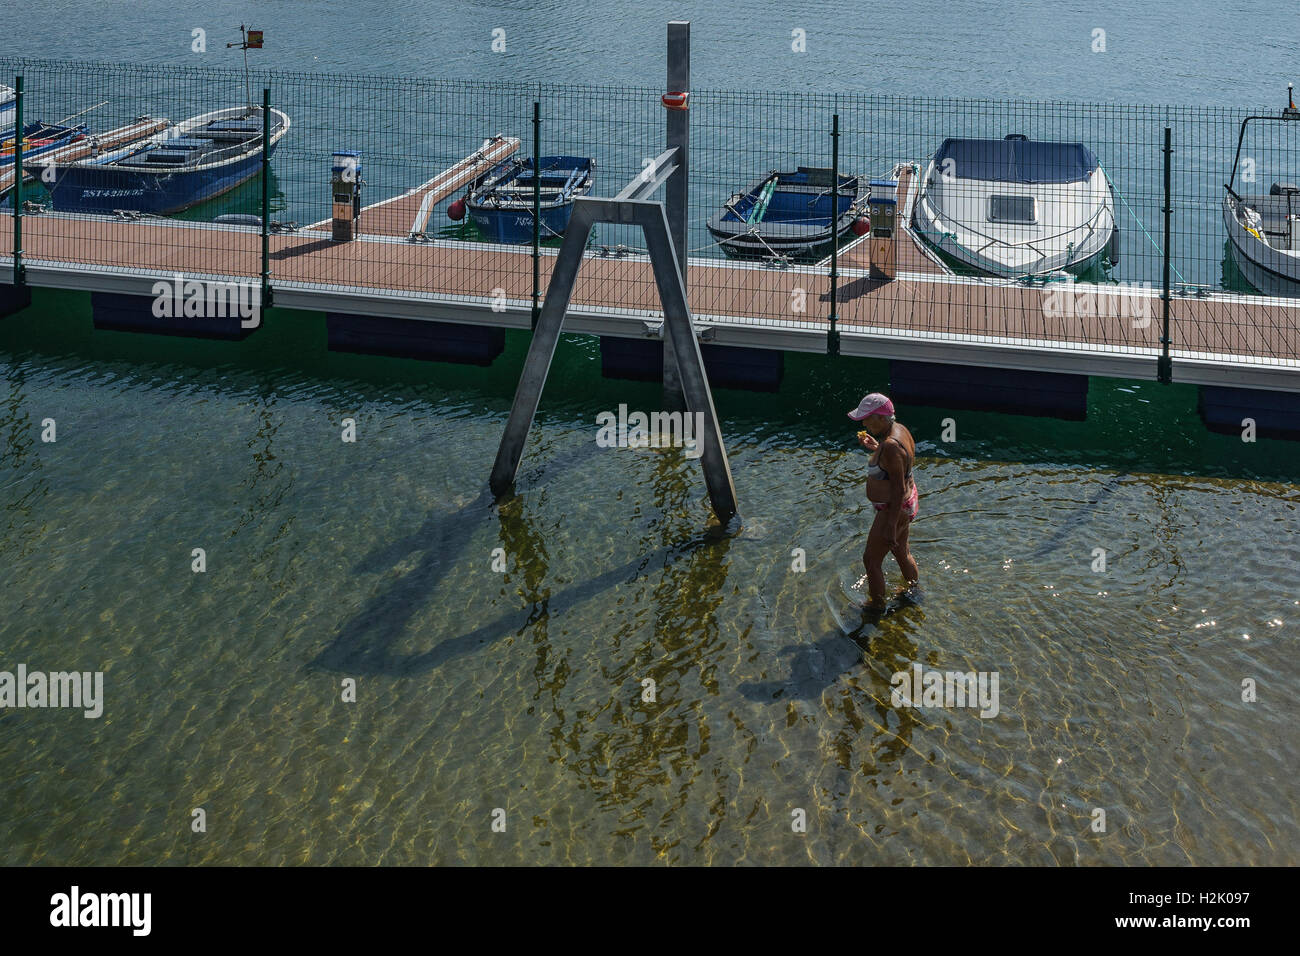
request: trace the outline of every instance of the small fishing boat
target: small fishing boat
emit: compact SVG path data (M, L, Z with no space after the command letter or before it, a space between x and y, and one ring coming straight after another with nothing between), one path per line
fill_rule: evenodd
M109 213L122 210L161 215L179 212L232 190L257 174L262 162L263 116L261 107L240 107L208 112L171 127L144 142L70 163L54 163L54 174L44 174L54 210L85 213ZM272 108L268 156L291 126L288 115Z
M574 199L588 194L592 190L595 164L591 158L567 156L543 156L538 164L540 179L534 174L534 161L530 158L507 160L497 165L472 187L465 205L472 221L491 241L516 244L532 242L534 190L540 188L540 238L547 239L563 236L570 220Z
M927 166L913 213L913 229L945 257L978 273L1004 277L1038 276L1056 272L1081 273L1106 257L1113 265L1119 254L1112 186L1092 151L1082 143L1034 141L1018 133L1000 139L945 139Z
M1278 116L1248 116L1241 125L1237 151L1223 203L1223 216L1234 259L1243 277L1248 284L1263 295L1300 296L1300 187L1290 182L1272 182L1268 194L1240 195L1234 190L1247 126L1251 121L1295 122L1300 119L1300 111L1295 106L1288 86L1288 107Z
M85 138L87 127L81 124L69 126L36 122L24 125L22 140L24 168L31 169L35 167L34 161L42 154L47 153ZM0 131L0 168L14 164L16 147L14 129L11 127Z
M840 174L838 188L832 185L831 169L799 166L794 172L770 171L742 192L733 194L707 222L709 232L728 255L736 258L814 261L829 253L834 235L845 236L860 213L859 203L865 200L860 177Z

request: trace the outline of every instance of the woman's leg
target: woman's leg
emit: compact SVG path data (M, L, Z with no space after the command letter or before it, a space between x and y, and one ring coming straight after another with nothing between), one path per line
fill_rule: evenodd
M905 525L899 538L896 547L891 551L909 586L915 585L918 580L919 571L915 560L911 554L909 544L911 521L909 520Z
M863 555L863 561L867 574L870 602L874 605L883 605L886 599L887 585L882 565L884 558L889 552L885 534L885 512L877 511L871 528Z

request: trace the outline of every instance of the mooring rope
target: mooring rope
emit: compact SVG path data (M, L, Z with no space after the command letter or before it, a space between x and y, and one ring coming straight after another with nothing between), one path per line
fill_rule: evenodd
M1163 257L1164 251L1147 230L1142 222L1113 181L1108 172L1102 169L1111 188L1138 224L1142 232L1148 239L1159 254ZM1185 286L1190 285L1173 264L1171 259L1170 266L1171 270L1177 275L1181 283Z

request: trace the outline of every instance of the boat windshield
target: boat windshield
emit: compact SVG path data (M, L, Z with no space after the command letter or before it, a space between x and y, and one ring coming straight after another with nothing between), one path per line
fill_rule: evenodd
M1027 184L1078 182L1086 179L1098 168L1098 160L1084 144L1006 139L948 139L944 141L934 159L935 166L946 178Z

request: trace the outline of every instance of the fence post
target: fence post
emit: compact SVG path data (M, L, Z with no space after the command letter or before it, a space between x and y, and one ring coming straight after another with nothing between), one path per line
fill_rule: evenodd
M15 130L14 165L15 181L13 189L14 224L13 245L13 284L16 293L25 280L22 262L22 215L23 193L23 148L24 106L23 75L17 75L15 81Z
M261 306L263 310L271 304L272 293L270 283L269 219L270 131L270 89L266 86L263 91L263 138L262 163L261 232Z
M838 237L839 161L839 116L837 112L833 115L832 134L832 191L831 220L832 241L830 279L830 297L829 328L827 342L827 353L832 356L837 356L840 350L839 333L837 327Z
M532 255L533 261L533 285L531 319L531 328L536 330L540 314L540 137L540 100L535 100L533 104L533 148L534 166Z
M1164 229L1162 303L1162 353L1158 361L1158 381L1164 385L1172 382L1172 364L1170 352L1171 254L1171 216L1172 212L1171 173L1172 161L1171 128L1166 126L1164 132Z

